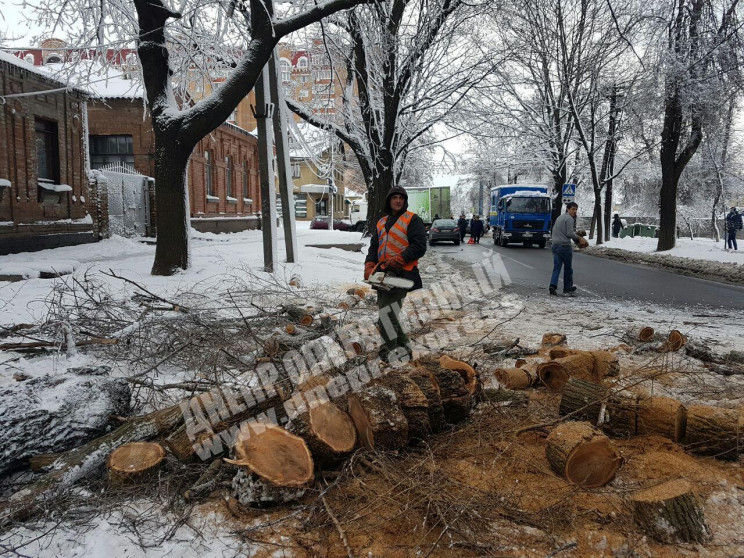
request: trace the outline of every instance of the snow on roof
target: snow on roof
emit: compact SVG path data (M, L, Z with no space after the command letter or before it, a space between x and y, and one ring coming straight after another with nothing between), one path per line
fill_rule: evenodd
M42 77L51 82L70 89L76 89L82 92L75 84L66 79L54 75L49 70L49 66L36 66L7 52L0 50L0 62L5 62Z
M139 71L135 70L126 72L119 68L108 65L98 60L78 60L72 63L48 64L39 68L55 79L63 79L86 91L94 97L103 98L115 98L140 99L144 97L144 89L140 79Z
M504 198L519 197L545 197L549 199L550 195L544 192L533 190L521 190L504 196Z

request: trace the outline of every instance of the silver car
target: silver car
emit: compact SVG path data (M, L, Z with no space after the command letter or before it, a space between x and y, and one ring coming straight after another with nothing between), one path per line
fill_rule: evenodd
M461 240L460 230L455 220L451 219L437 219L432 224L429 230L429 242L430 246L434 246L438 241L449 241L454 242L455 245L459 245Z

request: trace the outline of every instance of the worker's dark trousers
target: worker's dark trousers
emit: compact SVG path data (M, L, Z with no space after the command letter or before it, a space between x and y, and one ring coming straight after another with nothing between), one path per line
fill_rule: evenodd
M738 248L736 236L736 229L730 229L727 234L727 245L728 249L731 249L738 250Z
M399 316L402 304L407 294L406 289L394 289L386 292L378 289L378 299L379 315L378 326L383 342L379 352L380 359L387 361L389 353L398 347L402 347L409 350L409 339L405 333L399 321Z

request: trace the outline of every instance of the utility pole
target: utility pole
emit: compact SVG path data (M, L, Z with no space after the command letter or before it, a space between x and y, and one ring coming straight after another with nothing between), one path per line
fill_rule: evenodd
M271 100L275 108L273 114L273 126L275 142L277 166L281 202L286 254L286 262L291 263L296 262L297 250L293 185L287 137L287 127L286 106L282 90L279 86L280 78L277 74L277 52L275 48L268 62Z
M482 180L480 180L479 183L479 192L478 211L478 215L483 216L483 193L484 185Z
M272 131L268 124L267 120L272 118L274 105L268 101L267 94L270 90L269 75L268 67L265 67L255 85L256 106L251 108L257 122L258 138L259 171L261 200L261 219L264 257L264 269L268 272L273 272L277 251L276 223L274 220L276 216L276 196L275 179L272 164L273 152Z
M330 203L330 217L329 230L334 230L333 216L334 214L334 206L335 190L336 190L333 178L332 176L327 179L328 188Z

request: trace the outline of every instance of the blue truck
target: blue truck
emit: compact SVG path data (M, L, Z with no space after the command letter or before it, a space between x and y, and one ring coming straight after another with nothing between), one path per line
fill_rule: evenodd
M543 249L550 235L551 225L551 198L548 192L548 187L543 185L512 185L493 186L490 190L490 205L489 222L492 228L494 243L503 247L511 243L521 242L526 247L536 244Z

